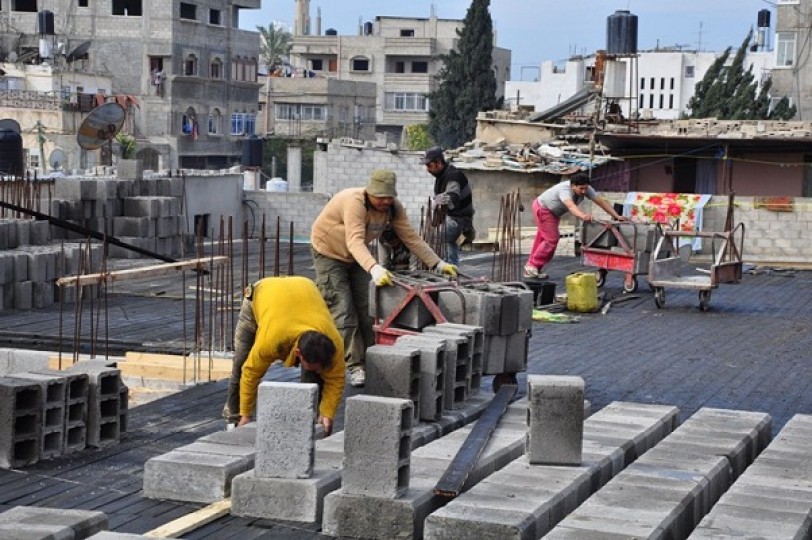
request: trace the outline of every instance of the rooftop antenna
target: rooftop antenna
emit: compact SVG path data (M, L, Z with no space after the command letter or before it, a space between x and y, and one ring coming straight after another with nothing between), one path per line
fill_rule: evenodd
M703 23L701 20L699 23L699 36L697 52L701 52L702 48L702 41L703 27Z

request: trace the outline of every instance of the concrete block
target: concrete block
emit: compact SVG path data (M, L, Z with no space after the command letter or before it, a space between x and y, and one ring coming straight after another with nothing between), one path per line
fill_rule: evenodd
M63 454L65 424L66 416L65 410L67 386L67 378L60 376L24 372L15 374L16 378L25 379L38 382L42 388L41 396L42 424L40 428L40 460L47 459Z
M528 375L528 422L527 451L529 462L533 464L576 465L581 463L583 428L584 381L581 377Z
M412 400L372 396L355 396L346 400L342 492L351 495L391 498L402 496L408 488L411 444L410 436L414 421L413 404Z
M39 458L39 449L41 437L42 413L42 387L38 382L10 377L1 377L0 382L0 438L0 468L13 468L26 466L37 462Z
M392 314L396 314L391 322L392 326L418 331L427 326L434 323L435 319L423 300L419 297L410 294L420 286L416 283L411 291L401 287L376 287L374 283L370 281L369 287L370 303L369 301L370 317L377 317L382 321L386 321ZM437 293L426 293L436 303Z
M50 224L46 221L29 221L30 233L29 244L34 245L41 246L49 244L50 240Z
M484 369L484 373L489 374L494 374L505 373L505 360L507 348L507 336L494 334L485 336Z
M420 389L420 350L413 347L404 347L380 345L375 345L367 349L365 365L366 375L366 392L371 395L412 400L414 405L413 410L415 419L419 419Z
M530 334L529 330L521 330L513 334L507 336L506 344L504 373L516 373L526 371L529 345Z
M317 464L309 478L303 479L281 478L260 478L250 470L235 477L231 485L232 515L261 518L312 523L321 522L323 514L323 502L326 495L338 489L341 485L341 471L339 467L321 467Z
M419 412L420 420L433 421L438 421L441 417L444 407L444 402L446 351L446 341L440 338L422 335L418 336L403 336L397 339L395 344L420 349L420 395Z
M29 281L24 281L22 282L17 282L13 284L13 301L14 309L23 310L29 310L33 308L34 304L33 296L34 286L33 282Z
M17 506L0 514L0 524L16 526L18 531L24 531L33 528L41 530L46 529L52 529L51 534L61 535L60 530L65 530L71 533L70 538L83 539L108 528L107 516L102 512L94 511L37 507Z
M252 468L254 463L253 456L233 456L173 451L166 454L149 459L144 466L144 496L148 498L207 503L215 502L229 496L231 492L231 481L235 476Z
M461 337L465 339L465 342L458 343L457 350L457 354L453 380L453 404L464 402L468 397L471 391L473 353L475 342L475 327L465 327L468 325L463 325L460 327L454 327L447 324L438 324L440 325L430 326L423 330L423 334L440 334L440 335Z
M478 284L469 286L460 287L455 291L441 291L438 297L438 305L449 322L477 325L483 328L485 335L499 335L501 324L502 297L490 290L487 284Z
M118 443L120 439L120 389L121 383L120 370L105 366L106 362L81 361L71 366L67 371L71 373L85 373L88 377L87 421L87 446L100 448L110 446Z
M308 478L312 472L314 463L314 427L318 409L318 388L317 384L264 382L259 385L257 407L256 458L255 473L260 478Z

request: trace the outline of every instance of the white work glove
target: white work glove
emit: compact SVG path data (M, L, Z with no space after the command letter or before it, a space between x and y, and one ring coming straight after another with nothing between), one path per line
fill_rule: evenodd
M455 265L441 261L436 265L435 270L440 273L446 275L450 277L457 277L458 273L458 269Z
M444 194L439 194L434 196L432 200L434 208L443 207L448 207L451 201L449 194L442 193Z
M370 273L376 286L380 287L383 286L390 286L394 284L392 274L387 270L380 265L376 264L371 268Z

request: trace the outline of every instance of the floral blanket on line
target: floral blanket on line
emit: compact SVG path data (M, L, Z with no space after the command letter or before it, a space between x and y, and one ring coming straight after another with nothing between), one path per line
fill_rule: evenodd
M690 232L702 230L702 212L705 205L710 199L711 195L676 193L629 192L625 201L624 213L634 221L654 223L661 223L670 225L678 220L680 231ZM697 251L701 245L701 239L688 239L679 243L692 243Z

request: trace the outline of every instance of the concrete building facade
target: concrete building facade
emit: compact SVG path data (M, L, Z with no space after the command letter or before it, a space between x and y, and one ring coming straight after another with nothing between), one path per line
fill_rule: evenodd
M812 0L778 0L776 6L775 61L773 72L773 87L777 95L786 95L797 108L796 120L806 120L812 118L812 66L810 66L810 50L806 44L812 31Z
M194 2L174 0L106 0L95 2L80 0L44 0L3 3L0 9L0 49L5 57L17 61L39 62L47 59L58 71L67 72L77 69L110 77L113 82L107 93L135 96L139 104L131 110L138 155L149 169L176 168L222 168L237 163L241 155L242 138L254 132L258 99L257 67L259 48L259 33L238 29L240 10L260 8L260 0L199 0ZM52 52L50 59L42 54L43 41ZM50 28L47 23L47 11L52 13Z
M428 94L436 88L435 77L442 67L441 55L446 54L457 46L457 30L462 28L462 20L441 19L432 14L429 18L376 17L374 22L366 22L359 29L358 35L339 35L335 29L327 29L324 35L302 33L307 26L299 21L310 21L300 0L297 4L297 26L292 40L291 63L296 71L312 76L372 83L377 84L377 101L376 118L377 130L386 134L390 141L399 141L404 126L428 122L429 105ZM504 96L505 83L510 77L511 51L494 46L491 68L496 76L498 98Z

